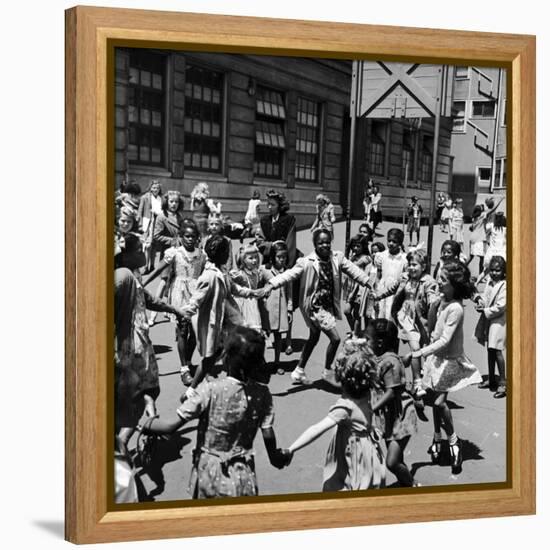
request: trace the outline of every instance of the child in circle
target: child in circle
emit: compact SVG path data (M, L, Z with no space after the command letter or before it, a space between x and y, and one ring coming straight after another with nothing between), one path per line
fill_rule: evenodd
M343 310L350 327L350 338L354 333L357 337L361 331L361 324L360 307L363 297L364 291L363 287L350 278L343 276L343 296L344 305ZM358 233L350 239L347 257L358 267L364 271L367 271L372 263L369 253L367 238Z
M323 491L349 491L384 487L386 474L385 459L380 436L373 424L373 413L371 403L371 393L376 383L376 367L373 354L364 340L351 339L345 342L342 349L335 362L336 377L342 388L342 395L330 409L326 417L308 428L291 444L288 450L290 457L326 432L335 428L327 451L323 476Z
M427 254L423 249L410 251L407 255L408 267L408 277L399 284L395 294L392 306L392 316L398 327L398 336L403 342L407 342L412 352L429 343L428 324L428 313L432 305L440 299L436 281L426 272L427 266ZM413 395L418 398L423 397L426 393L422 386L421 362L419 358L412 358L411 363L413 382Z
M381 277L379 283L378 297L390 289L396 289L396 283L398 284L406 273L408 264L403 248L404 234L402 230L397 228L391 228L387 234L387 249L375 256L374 261L376 266L380 268ZM391 320L391 309L394 295L390 294L380 300L379 307L379 317Z
M348 275L353 280L364 286L369 284L368 274L357 267L340 252L332 250L332 234L326 229L319 229L313 235L314 252L297 260L296 265L268 281L260 296L266 296L270 291L295 280L300 280L300 307L304 319L309 329L309 336L297 365L291 375L292 382L299 384L310 384L305 374L305 366L319 340L322 331L329 339L322 379L333 386L340 387L335 380L332 364L340 343L340 337L336 328L336 319L341 319L341 310L342 274Z
M382 431L387 446L386 466L396 477L400 486L409 487L416 484L410 471L404 462L404 452L411 436L417 432L417 417L413 400L405 388L406 380L404 364L397 354L398 345L397 328L392 322L384 319L377 319L370 326L368 330L370 337L371 345L376 356L378 387L373 405L373 412L382 412Z
M292 322L293 309L292 294L292 285L289 283L272 291L265 301L269 323L269 331L273 334L274 342L274 368L278 374L282 375L286 372L280 365L280 355L282 347L282 334L288 332ZM282 273L288 268L288 249L285 241L276 241L272 243L270 251L270 268L261 267L265 274L265 280L269 280Z
M181 236L182 246L172 247L166 250L163 259L158 266L144 282L144 287L152 281L169 265L171 270L168 294L169 303L176 307L181 308L188 302L196 288L198 279L204 269L207 259L206 255L198 246L200 238L200 234L196 225L192 219L183 219ZM191 368L191 363L196 344L196 336L189 320L183 319L177 321L176 330L176 338L181 368L180 373L182 381L185 385L190 385L192 381Z
M379 317L379 301L375 299L376 294L380 291L380 283L382 275L381 266L381 262L376 260L377 256L386 249L382 242L374 242L371 246L371 256L373 260L367 269L369 277L369 284L372 292L363 292L363 294L359 309L359 315L365 327L374 319Z
M242 287L248 288L254 291L261 287L266 282L267 278L264 271L260 271L261 256L259 250L255 245L249 244L244 247L240 253L238 265L240 269L231 271L230 275L233 281ZM246 297L236 297L236 301L242 314L244 326L255 329L260 332L265 324L265 308L263 302L260 304L258 299L253 295Z
M228 258L226 262L222 267L222 269L225 273L229 273L233 267L233 251L232 242L229 238L224 235L224 225L222 220L221 215L215 213L208 216L208 236L205 243L211 238L215 236L220 236L225 239L229 248L229 253Z
M481 338L477 329L476 334L481 345L487 345L488 363L488 379L479 384L478 388L496 390L493 397L501 398L506 396L506 384L504 351L506 347L506 260L501 256L492 256L489 266L490 280L485 289L483 296L476 296L476 309L483 317L483 332ZM495 363L498 369L499 377L498 389L496 388L495 371Z
M203 381L192 396L183 403L169 419L154 418L147 420L140 429L145 434L170 434L193 419L199 419L189 490L194 499L229 497L254 496L258 494L253 447L257 431L261 431L270 462L274 467L281 468L287 463L286 456L277 447L274 426L273 400L268 387L255 381L256 371L264 366L265 341L259 333L246 327L236 327L228 336L224 345L224 365L227 375Z
M234 300L233 295L247 297L255 295L251 289L242 287L232 282L229 276L221 269L227 261L229 248L227 239L220 235L209 237L204 249L208 259L203 271L197 281L196 288L187 303L182 309L183 314L187 319L191 319L197 339L197 347L202 360L196 370L192 381L185 394L186 398L192 396L196 387L206 375L210 374L222 349L224 335L238 325L242 325L243 321Z
M455 431L452 414L447 402L448 393L456 391L473 384L481 383L481 377L479 371L464 354L464 335L463 331L464 313L463 300L472 297L472 287L469 269L463 264L454 259L443 264L437 278L441 299L437 308L435 325L431 334L431 344L411 353L413 358L425 358L423 382L424 387L433 393L433 411L434 433L433 441L428 450L434 463L438 463L441 455L441 427L446 431L451 457L451 467L454 474L460 473L462 465L462 452L461 443Z

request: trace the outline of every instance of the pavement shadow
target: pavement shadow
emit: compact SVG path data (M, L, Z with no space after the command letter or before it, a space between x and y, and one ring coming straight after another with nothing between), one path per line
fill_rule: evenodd
M296 384L284 391L271 394L276 397L280 397L294 394L310 390L318 390L325 391L337 395L341 395L341 390L335 387L323 380L321 379L315 381L310 384Z
M285 374L292 372L296 366L299 360L292 360L290 361L280 361L278 365L273 362L268 364L269 369L272 374L272 376L276 376L276 372L277 368L282 368L285 372Z
M166 485L163 470L165 464L181 459L181 450L192 441L185 435L196 430L196 426L189 426L179 431L167 438L162 437L158 438L151 463L140 468L136 476L136 481L138 485L138 491L140 494L140 501L154 501L156 496L160 495L164 492ZM147 492L141 480L142 475L147 475L155 485L153 489Z
M412 464L410 469L413 476L414 477L417 471L426 466L437 466L450 467L451 461L448 441L444 440L442 442L440 459L437 464L432 463L432 461L416 462ZM463 463L472 460L483 460L485 459L482 454L482 450L472 441L465 439L461 439L462 449L462 453Z
M423 399L425 406L429 407L433 407L435 395L433 392L428 392L428 393ZM464 409L464 407L451 400L447 398L447 404L450 410L459 410Z
M154 344L153 346L155 355L158 355L170 352L173 350L173 347L171 346L160 344Z
M304 346L307 341L307 339L292 338L292 347L293 353L296 353L301 352Z

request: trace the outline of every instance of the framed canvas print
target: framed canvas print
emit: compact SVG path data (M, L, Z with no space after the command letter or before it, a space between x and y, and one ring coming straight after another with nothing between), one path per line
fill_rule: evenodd
M78 543L132 540L526 514L535 512L535 290L535 39L527 36L100 8L77 7L66 11L66 539Z

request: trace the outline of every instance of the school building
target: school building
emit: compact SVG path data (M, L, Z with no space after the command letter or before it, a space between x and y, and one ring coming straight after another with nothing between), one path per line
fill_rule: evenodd
M198 181L207 181L213 198L222 202L223 212L235 220L242 220L253 191L259 189L262 199L270 188L283 190L291 202L291 210L302 227L311 223L315 214L315 195L326 193L335 204L337 217L343 216L347 201L350 146L350 97L352 78L352 61L124 48L117 48L115 58L115 174L117 187L125 178L137 180L144 192L153 178L161 181L164 190L177 189L183 193L188 208L190 192ZM378 118L362 117L357 120L354 153L352 192L352 216L358 218L363 216L362 201L365 184L371 177L382 193L381 207L385 217L400 218L405 201L415 194L428 212L434 150L434 118L404 118L393 111ZM436 190L469 196L470 190L465 167L469 150L465 145L456 151L457 118L441 117ZM480 122L478 133L474 137L474 125L465 123L465 136L473 135L477 154L480 130L490 135ZM474 99L459 99L452 104L457 114L461 104ZM479 169L489 166L480 161Z

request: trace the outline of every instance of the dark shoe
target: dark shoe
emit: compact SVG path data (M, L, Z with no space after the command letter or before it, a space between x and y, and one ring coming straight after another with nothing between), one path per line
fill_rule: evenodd
M497 399L506 397L506 387L501 385L502 386L499 386L497 390L493 395L493 397Z
M456 445L449 445L449 448L451 460L451 466L452 474L458 475L457 474L461 473L462 469L462 460L463 462L462 453L462 442L458 439Z
M427 451L431 456L432 463L437 464L440 462L441 454L441 441L439 441L433 440L432 444L430 446Z
M484 381L480 383L479 383L477 387L480 389L485 389L494 388L495 385L494 382L488 379Z

